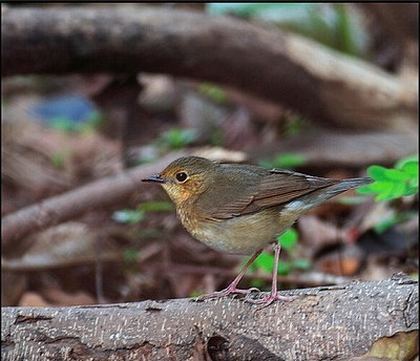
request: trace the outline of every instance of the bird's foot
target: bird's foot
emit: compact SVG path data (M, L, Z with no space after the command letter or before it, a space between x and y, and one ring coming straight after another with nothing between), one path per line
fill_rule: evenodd
M259 292L261 291L257 288L253 287L254 288L244 289L239 289L235 287L237 286L231 286L231 285L226 288L220 291L215 292L208 294L200 296L195 300L200 301L208 299L211 299L229 296L229 295L234 294L239 294L248 295L253 292Z
M260 309L264 308L276 301L282 301L289 302L294 300L298 297L294 296L282 296L278 292L274 293L270 293L270 294L258 299L254 299L246 298L246 301L250 303L261 305Z

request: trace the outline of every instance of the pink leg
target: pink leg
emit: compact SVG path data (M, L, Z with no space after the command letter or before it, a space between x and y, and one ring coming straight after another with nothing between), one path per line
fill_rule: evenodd
M277 291L277 283L278 265L281 248L280 244L275 242L273 247L275 255L274 256L274 264L272 278L272 287L271 291L269 295L265 296L261 299L253 300L247 300L252 303L261 304L265 307L269 305L273 302L279 300L286 301L290 301L296 298L292 297L283 296L279 295Z
M237 287L249 267L261 253L263 249L259 249L254 254L247 262L242 268L240 272L232 282L225 289L205 295L199 297L198 300L202 300L206 299L223 297L232 294L248 294L253 291L260 291L256 288L244 289L238 289Z

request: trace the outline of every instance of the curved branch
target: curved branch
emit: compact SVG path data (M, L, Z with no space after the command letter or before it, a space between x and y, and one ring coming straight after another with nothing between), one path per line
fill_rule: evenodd
M129 360L250 360L344 360L363 355L378 356L378 352L386 347L390 350L399 350L400 360L414 359L418 326L418 283L406 278L394 278L390 280L349 284L341 286L294 290L282 293L298 295L292 302L278 302L264 309L237 299L227 298L202 302L194 302L188 299L157 301L147 301L136 303L55 308L2 307L2 355L6 360L27 359L40 359L48 354L51 359L64 360Z
M78 216L89 210L111 205L123 200L132 195L135 191L143 186L141 179L148 177L152 174L161 171L168 163L185 154L182 152L176 152L168 155L162 158L157 162L152 164L139 166L118 175L108 177L95 181L71 191L50 198L40 203L26 207L3 218L1 223L2 245L6 246L32 232L36 232L64 221Z
M341 126L382 129L386 128L413 129L417 122L417 89L365 62L351 58L301 37L226 17L213 17L198 13L164 8L111 6L94 8L84 7L7 9L3 12L2 27L2 75L37 73L101 72L154 72L215 82L238 88L275 102L280 102L317 121L321 120Z
M116 175L96 180L78 188L47 199L37 204L26 207L4 217L1 222L2 246L8 246L11 242L19 240L32 232L36 232L70 219L78 217L87 211L109 206L125 200L144 186L142 179L159 172L175 159L187 155L196 155L219 161L243 161L245 156L241 151L228 151L218 147L204 147L194 149L174 151L164 156L153 163L138 166Z

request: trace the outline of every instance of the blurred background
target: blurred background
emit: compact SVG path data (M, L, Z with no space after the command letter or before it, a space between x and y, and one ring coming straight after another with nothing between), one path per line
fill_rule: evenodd
M387 278L400 271L418 279L418 10L417 4L217 3L198 4L156 3L131 6L133 12L141 12L144 6L167 12L184 11L213 19L222 18L232 22L240 20L271 32L282 32L291 51L293 43L307 50L306 62L298 63L310 75L305 89L296 84L296 99L285 104L239 87L225 86L229 81L217 83L200 80L200 76L179 77L161 73L138 72L130 74L104 73L47 75L37 74L8 75L7 66L2 65L2 219L10 217L17 211L103 178L120 174L132 168L152 165L167 155L199 154L218 161L243 162L293 170L314 175L341 178L370 174L376 181L358 192L351 191L310 212L277 240L284 246L279 271L279 289L346 283L352 279L375 280ZM109 206L83 210L75 217L57 225L2 245L2 305L38 306L107 303L196 296L225 287L235 276L244 259L240 256L221 254L192 239L176 218L174 207L160 187L146 184L138 187L130 197ZM240 286L269 290L274 257L269 250L257 259ZM319 108L329 115L327 122L308 111L301 112L298 95L310 88L317 94L329 94ZM29 4L6 3L2 7L2 32L9 30L3 22L10 12L25 9ZM358 116L359 103L365 106L366 113L382 120L377 122ZM344 104L336 96L345 82L349 83ZM67 9L67 4L36 5L40 9ZM42 33L33 33L33 41L42 43ZM243 60L239 55L230 62L240 64ZM264 46L276 48L279 44L266 42ZM169 28L179 26L176 22L164 25ZM116 9L124 5L113 4L106 7ZM104 6L88 4L90 10ZM302 109L308 105L302 96ZM373 74L365 78L358 74Z

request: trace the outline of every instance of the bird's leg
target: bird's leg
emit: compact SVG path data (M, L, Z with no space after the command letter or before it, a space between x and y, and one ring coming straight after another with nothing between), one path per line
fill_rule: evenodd
M281 249L281 245L279 243L275 242L273 246L274 252L274 264L272 278L272 286L270 294L260 299L254 300L246 300L251 303L262 304L264 308L269 305L273 302L279 300L286 301L290 301L296 298L292 297L283 296L279 295L277 291L277 282L278 266L280 253Z
M239 283L246 273L249 267L261 253L263 249L258 249L254 254L246 263L242 268L240 272L236 277L225 289L198 297L198 300L202 300L211 298L215 298L227 296L231 294L248 294L253 291L260 291L256 288L244 289L238 289L237 287Z

